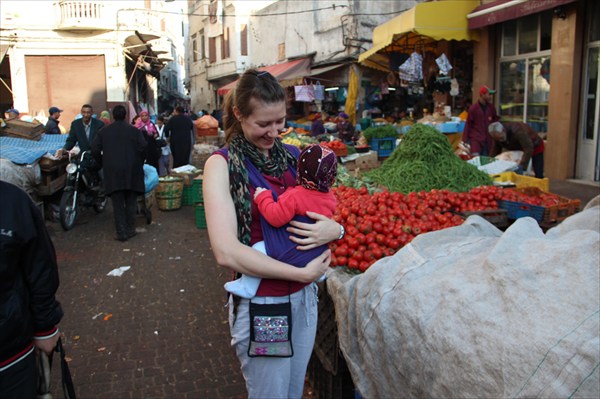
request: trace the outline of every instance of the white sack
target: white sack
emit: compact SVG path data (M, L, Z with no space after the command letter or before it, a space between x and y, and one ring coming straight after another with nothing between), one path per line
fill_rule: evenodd
M335 304L340 347L346 359L356 387L365 398L429 397L434 398L599 397L600 342L599 295L600 207L595 207L568 218L560 225L544 234L533 218L519 218L504 234L479 216L472 216L461 226L421 235L394 255L380 260L364 274L352 277L339 268L329 272L327 286Z
M37 184L39 184L41 179L41 172L38 161L32 164L22 165L18 165L5 158L0 158L0 180L2 180L15 185L26 191L32 197L35 193Z

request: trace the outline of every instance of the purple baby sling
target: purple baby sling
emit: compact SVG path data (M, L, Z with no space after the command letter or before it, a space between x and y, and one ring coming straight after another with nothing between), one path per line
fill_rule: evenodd
M323 245L309 250L298 250L296 244L289 239L290 233L285 230L290 225L289 223L278 228L269 224L261 214L260 219L267 255L282 262L293 265L297 267L305 267L307 263L323 253L327 249L327 245ZM249 181L255 187L259 187L272 188L269 184L253 165L248 162L247 164L249 175ZM293 220L306 223L314 223L314 220L306 216L300 215L296 215ZM277 194L272 190L273 198L277 201ZM297 173L292 168L294 176Z
M278 228L269 224L261 214L260 219L267 255L282 262L293 265L297 267L305 267L307 263L319 256L328 248L327 244L308 250L297 250L297 245L289 239L290 235L298 236L285 231L290 223ZM270 185L254 165L250 162L246 160L250 185L257 187L270 188L275 200L277 200L277 195L272 189ZM314 223L314 220L306 216L296 215L293 220L306 223ZM293 155L298 156L298 148L292 147L291 151ZM227 149L222 149L219 151L228 155ZM296 172L295 168L290 168L295 178Z

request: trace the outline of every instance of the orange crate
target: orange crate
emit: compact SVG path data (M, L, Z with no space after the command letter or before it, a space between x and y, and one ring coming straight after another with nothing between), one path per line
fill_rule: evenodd
M348 155L348 149L346 148L335 148L337 149L333 149L334 153L339 157L343 157Z
M198 128L197 131L197 136L218 136L218 127L214 127L210 128Z

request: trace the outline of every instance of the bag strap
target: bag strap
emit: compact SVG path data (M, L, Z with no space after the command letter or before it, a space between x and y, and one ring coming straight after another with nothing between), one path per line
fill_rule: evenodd
M61 372L61 376L63 391L65 399L76 399L76 395L72 378L68 364L66 360L66 354L62 344L60 337L56 346L55 351L60 354Z

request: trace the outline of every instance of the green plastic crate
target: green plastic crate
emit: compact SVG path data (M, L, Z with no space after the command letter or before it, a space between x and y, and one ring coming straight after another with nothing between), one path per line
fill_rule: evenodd
M206 229L207 227L204 206L202 202L195 203L196 228L201 229Z
M192 187L193 193L192 191L193 199L193 203L203 202L202 187L202 179L196 178L193 181Z
M183 188L182 197L182 205L185 206L189 206L194 205L194 187L192 186L186 186Z

